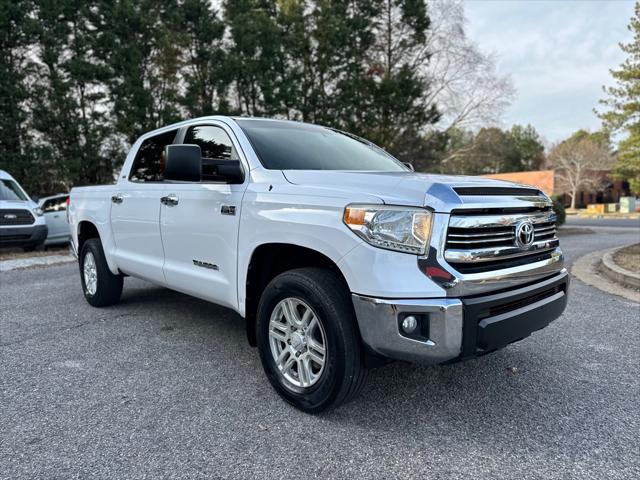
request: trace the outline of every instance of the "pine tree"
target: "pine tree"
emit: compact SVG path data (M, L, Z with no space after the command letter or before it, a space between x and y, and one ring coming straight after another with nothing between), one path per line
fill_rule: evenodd
M182 69L185 85L185 92L181 101L188 113L193 117L227 113L228 109L227 95L230 73L228 67L227 53L223 41L226 28L224 22L218 17L218 13L212 9L209 0L185 0L179 10L184 26L183 30L185 47L185 63Z
M31 42L31 36L34 26L28 15L32 5L30 1L18 0L0 0L0 169L8 170L30 192L35 194L33 180L38 174L36 167L32 161L29 149L31 139L26 127L28 112L26 105L29 93L26 83L28 57L27 52Z
M617 83L615 87L605 88L608 98L600 102L608 109L599 114L605 128L612 132L625 132L626 136L618 144L617 162L613 172L620 178L628 180L632 191L640 194L640 2L636 2L635 9L635 14L628 27L635 37L629 44L620 44L621 49L629 56L618 69L610 71Z
M527 170L538 170L542 168L545 161L544 150L544 146L541 141L538 133L532 125L523 126L519 125L513 125L510 131L510 136L518 153L518 164L514 166L514 171Z
M114 165L107 144L110 132L107 115L106 94L103 81L106 69L95 60L91 1L80 4L70 0L39 0L32 14L37 22L36 37L38 46L32 66L34 72L30 127L36 132L38 140L33 146L39 172L39 190L41 194L67 190L73 185L94 184L112 180Z
M184 35L180 30L181 23L179 6L177 0L142 0L134 2L130 0L98 0L96 19L96 57L105 64L109 72L107 84L111 101L115 129L125 135L130 145L142 134L152 129L181 120L179 81L179 72L182 66L182 51Z

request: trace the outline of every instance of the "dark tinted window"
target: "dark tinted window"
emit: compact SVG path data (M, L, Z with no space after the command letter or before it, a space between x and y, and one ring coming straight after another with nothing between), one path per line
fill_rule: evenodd
M227 133L221 128L214 126L196 126L189 129L186 134L184 141L185 144L196 144L201 147L202 157L212 159L221 160L239 160L237 153ZM218 176L216 172L217 167L213 165L207 165L206 160L202 166L202 180L207 181L225 181L224 177Z
M42 209L45 213L52 212L66 211L67 201L67 197L55 197L57 198L50 199L45 201L42 206Z
M144 141L137 152L131 171L130 180L138 182L157 182L163 180L164 168L165 164L164 159L164 150L166 146L173 143L177 130L173 130L149 138Z
M11 180L7 179L0 179L0 200L27 200L27 198L15 182Z
M184 140L184 144L196 144L200 146L202 151L203 158L221 159L238 160L237 154L229 137L223 129L213 126L196 126L188 130Z
M407 167L373 144L357 137L325 127L292 122L239 119L237 121L251 142L263 166L268 169L347 170L392 171L408 171Z

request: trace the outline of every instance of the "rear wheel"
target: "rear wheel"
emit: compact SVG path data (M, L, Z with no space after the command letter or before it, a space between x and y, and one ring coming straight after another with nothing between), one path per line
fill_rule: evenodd
M79 257L79 262L81 282L85 297L89 304L96 307L102 307L112 305L118 302L122 293L123 283L123 277L120 275L115 275L109 270L100 240L96 238L91 238L83 244Z
M354 398L364 385L367 374L363 361L363 353L349 292L340 277L328 269L306 268L285 272L271 281L262 294L258 311L257 334L258 346L263 366L270 383L285 400L303 411L315 413L334 408Z

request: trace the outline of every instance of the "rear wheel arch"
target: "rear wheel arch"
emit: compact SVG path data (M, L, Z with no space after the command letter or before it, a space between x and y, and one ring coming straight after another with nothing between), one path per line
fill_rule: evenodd
M98 230L95 224L89 221L84 220L79 223L77 233L78 242L77 249L80 253L85 242L91 238L96 238L100 239L100 235Z

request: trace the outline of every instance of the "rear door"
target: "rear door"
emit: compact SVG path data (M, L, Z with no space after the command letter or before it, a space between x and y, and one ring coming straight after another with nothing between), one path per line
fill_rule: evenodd
M133 161L128 178L118 183L118 187L111 199L111 224L115 245L115 258L120 269L124 272L160 284L166 284L163 272L164 254L160 232L160 213L161 199L166 189L163 181L164 165L164 150L167 145L173 143L178 130L172 130L144 139Z
M245 180L243 184L228 184L204 168L202 182L167 183L165 195L174 200L161 207L161 233L165 254L164 273L169 287L233 308L237 308L237 247L241 202L247 183L247 166L244 162ZM204 158L225 159L240 159L237 148L232 140L232 133L226 130L224 125L213 122L189 127L182 132L184 139L181 143L200 145Z

